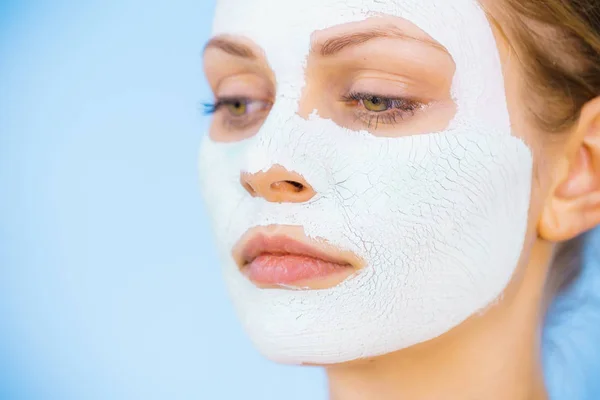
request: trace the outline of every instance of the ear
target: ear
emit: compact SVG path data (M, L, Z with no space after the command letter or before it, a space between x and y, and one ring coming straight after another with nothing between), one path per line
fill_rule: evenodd
M600 224L600 96L586 104L582 110L576 130L572 133L574 142L570 143L569 150L564 156L562 172L558 175L553 188L543 210L538 229L540 237L551 242L559 242L571 239L591 229Z

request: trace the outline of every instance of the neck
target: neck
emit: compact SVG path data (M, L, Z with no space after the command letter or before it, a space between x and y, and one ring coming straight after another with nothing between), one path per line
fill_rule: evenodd
M453 400L474 399L497 400L546 400L542 373L540 351L540 327L544 312L543 299L546 276L552 249L547 243L537 243L532 251L531 262L521 273L517 273L500 300L483 312L472 317L454 329L435 339L400 351L382 356L329 367L327 371L331 400L376 400L398 399L433 400L442 399Z

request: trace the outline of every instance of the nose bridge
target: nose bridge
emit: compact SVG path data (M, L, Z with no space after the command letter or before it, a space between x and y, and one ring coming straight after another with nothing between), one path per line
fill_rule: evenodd
M293 60L297 55L292 56L291 54L278 71L275 71L277 78L277 95L272 109L270 114L291 115L297 115L306 120L311 112L318 107L316 103L319 98L318 90L319 86L313 59L309 54L304 55L301 59Z
M301 126L302 119L296 115L297 107L297 102L292 99L282 99L278 98L273 107L256 136L251 139L243 148L241 168L246 171L265 171L278 164L291 171L296 170L291 164L295 164L299 155L307 155L305 150L306 144L306 126Z
M306 83L300 95L295 111L295 113L306 121L313 110L317 109L317 105L315 101L315 96L311 94L312 86L307 77Z
M240 177L240 183L252 197L261 197L270 202L283 203L302 203L311 199L316 193L310 184L298 173L290 171L280 165L274 165L266 171L261 171L254 173L243 172Z
M304 80L302 89L298 92L298 100L294 111L302 118L306 120L313 111L317 110L322 117L325 111L322 102L322 90L324 85L317 75L318 70L314 64L314 59L309 56L306 62L306 66L304 70Z

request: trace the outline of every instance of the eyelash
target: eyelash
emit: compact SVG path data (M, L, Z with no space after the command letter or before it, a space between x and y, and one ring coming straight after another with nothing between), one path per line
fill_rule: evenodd
M206 103L202 104L203 110L203 114L207 116L213 115L223 107L229 105L233 105L239 102L247 104L253 100L245 98L220 98L222 99L217 99L217 101L213 103Z
M214 103L203 103L201 106L202 110L202 114L206 116L210 116L217 112L218 110L222 105L222 103L216 102Z
M207 103L203 104L203 114L209 116L216 113L225 107L239 105L243 104L247 108L253 106L259 107L256 111L266 112L271 108L271 103L265 101L257 100L241 97L226 97L218 99L213 103ZM260 113L257 117L252 110L248 110L242 115L237 116L233 115L228 115L224 120L225 123L231 127L241 129L251 125L258 120L260 120L261 115Z
M395 98L387 97L372 93L351 92L342 97L342 101L351 106L356 106L362 104L362 108L357 111L357 118L367 125L368 129L374 126L376 130L379 124L386 124L393 125L398 123L398 119L402 120L407 116L413 116L424 104L416 100L405 98ZM386 106L386 110L380 111L371 111L366 109L363 103L366 100L371 101L378 100L378 102L383 102Z
M360 120L369 128L373 127L376 129L381 124L393 125L398 123L398 119L403 120L407 115L412 116L425 105L418 101L406 98L391 98L372 93L351 92L340 99L349 106L355 107L362 104L361 109L356 111L356 120ZM206 115L213 115L225 107L242 103L247 107L254 105L260 107L258 111L268 111L272 105L267 102L241 97L218 98L216 102L203 104L203 113ZM242 129L261 119L261 113L257 116L252 117L253 111L248 111L244 114L239 116L233 115L228 115L224 120L224 122L234 128ZM375 111L367 110L364 105L364 101L375 101L384 103L387 109L380 111Z

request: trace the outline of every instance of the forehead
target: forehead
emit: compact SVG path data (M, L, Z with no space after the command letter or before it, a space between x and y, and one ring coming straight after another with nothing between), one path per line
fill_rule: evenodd
M236 34L245 36L253 40L268 53L271 46L280 50L297 42L308 42L313 32L334 26L378 16L385 15L400 17L409 21L424 31L447 48L451 48L458 40L466 41L478 35L488 24L477 0L218 0L213 27L213 34Z

